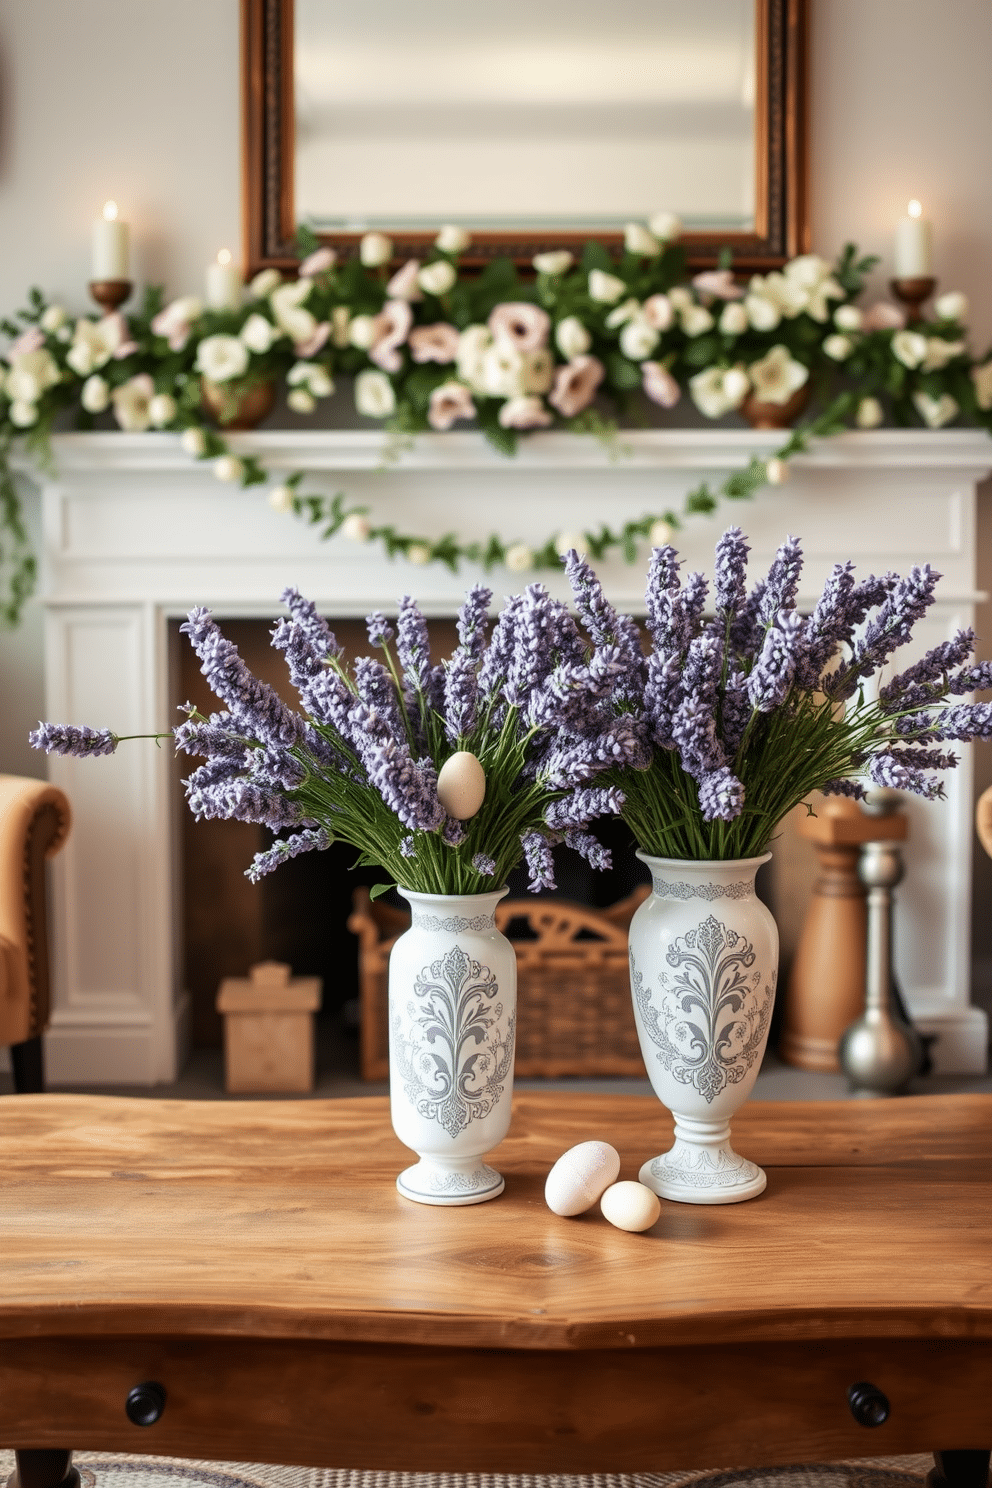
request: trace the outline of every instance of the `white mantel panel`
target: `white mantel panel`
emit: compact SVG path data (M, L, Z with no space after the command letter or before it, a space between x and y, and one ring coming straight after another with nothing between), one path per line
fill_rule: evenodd
M269 508L262 488L243 490L216 482L207 463L192 462L170 435L61 435L55 442L58 473L44 484L43 596L48 618L48 712L52 719L112 726L119 732L150 732L170 726L166 620L201 603L223 616L275 615L282 588L294 584L332 616L363 614L413 592L429 613L452 614L479 572L388 561L376 545L319 539L315 528ZM156 1083L173 1077L186 1017L176 946L180 888L171 850L168 756L150 744L134 744L107 761L52 761L52 774L73 797L77 829L56 866L58 942L54 1015L47 1045L53 1079ZM258 454L276 478L302 467L311 473L304 486L368 505L373 519L431 537L453 529L465 540L490 534L541 544L552 533L680 510L687 490L774 452L781 436L747 431L695 430L624 433L617 459L591 439L543 434L522 442L516 459L504 459L473 433L423 436L383 468L384 437L370 432L264 433L234 437L233 448ZM861 575L929 560L943 573L937 603L916 640L923 649L973 621L975 598L975 486L992 467L992 443L979 431L878 431L835 438L794 462L788 485L764 488L753 501L723 502L715 516L690 518L676 541L687 566L711 570L714 539L733 521L751 538L753 570L766 566L786 532L802 537L807 558L801 598L812 601L834 563L853 559ZM970 756L966 748L942 803L910 802L911 837L897 923L896 960L908 1002L924 1029L938 1034L935 1063L944 1072L985 1068L985 1015L970 1006L969 932L972 801ZM612 601L635 612L642 609L646 548L635 566L616 558L596 565ZM498 596L519 588L529 577L498 570L488 579ZM567 595L561 577L540 575L557 594Z

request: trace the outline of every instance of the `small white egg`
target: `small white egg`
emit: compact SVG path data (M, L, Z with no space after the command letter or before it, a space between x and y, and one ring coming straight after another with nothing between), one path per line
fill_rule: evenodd
M451 755L442 766L438 776L437 793L441 805L450 816L459 820L466 820L474 816L482 806L486 790L486 777L481 763L472 752L461 750Z
M632 1232L648 1230L660 1217L661 1207L658 1196L650 1189L641 1183L633 1181L625 1181L611 1185L602 1195L601 1210L605 1218L616 1227Z
M581 1143L570 1149L559 1158L549 1173L545 1188L545 1198L549 1208L557 1214L565 1217L577 1215L591 1208L611 1184L615 1183L620 1167L619 1153L607 1143L593 1140Z

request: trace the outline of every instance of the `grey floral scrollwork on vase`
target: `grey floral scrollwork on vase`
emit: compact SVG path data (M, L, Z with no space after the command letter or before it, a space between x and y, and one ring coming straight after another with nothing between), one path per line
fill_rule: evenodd
M692 1086L709 1103L729 1085L740 1083L761 1053L774 999L775 972L763 987L761 970L752 970L756 959L752 944L710 914L700 925L673 940L665 957L673 972L659 974L660 998L657 1005L631 954L631 978L634 995L644 1026L658 1050L658 1060L679 1083Z
M752 891L752 885L745 879L726 884L712 883L708 882L696 884L679 881L669 881L655 878L653 886L656 895L685 901L696 896L710 902L718 898L738 900L748 897Z
M505 1019L503 1004L497 1000L500 988L493 972L455 945L440 959L423 968L416 980L405 1018L399 1014L393 1017L398 1076L419 1115L437 1121L453 1138L473 1121L488 1116L499 1099L512 1066L516 1014Z
M482 932L494 928L495 916L491 913L483 914L473 917L443 917L414 911L412 915L412 924L414 928L435 932L461 933L467 931Z

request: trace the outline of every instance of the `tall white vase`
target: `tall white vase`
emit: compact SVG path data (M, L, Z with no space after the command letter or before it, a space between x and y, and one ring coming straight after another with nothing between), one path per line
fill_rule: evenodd
M399 1175L396 1186L405 1198L432 1205L469 1205L495 1198L504 1190L504 1179L482 1158L506 1136L511 1118L516 1000L516 958L512 945L495 926L495 907L508 890L465 896L432 895L399 889L412 906L412 926L395 942L388 962L391 1120L398 1138L418 1154L420 1161Z
M699 1204L732 1204L755 1196L765 1189L766 1175L756 1164L738 1155L730 1144L730 1119L751 1093L767 1042L777 977L778 935L774 918L754 892L755 871L771 856L732 861L694 861L656 858L637 852L652 872L653 894L635 911L629 931L630 968L635 1018L644 1062L655 1093L675 1117L675 1143L669 1152L643 1163L639 1180L664 1198Z

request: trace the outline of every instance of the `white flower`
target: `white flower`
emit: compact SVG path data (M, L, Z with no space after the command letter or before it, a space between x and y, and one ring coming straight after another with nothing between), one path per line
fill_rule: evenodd
M202 303L197 297L185 296L172 301L151 320L151 329L154 334L166 338L171 350L182 350L187 343L192 331L192 324L202 313Z
M592 339L589 332L577 316L572 315L565 318L557 326L555 332L555 341L562 355L569 360L588 351Z
M557 276L566 273L575 260L573 254L567 250L556 250L535 255L532 261L533 266L538 273L550 276Z
M419 271L418 281L423 291L436 296L444 295L453 287L457 279L457 273L453 265L446 258L427 265Z
M789 479L789 466L787 461L777 457L773 457L766 462L765 470L767 483L774 485L782 485Z
M590 297L595 301L602 303L611 304L615 303L625 291L627 287L623 280L614 275L598 269L592 269L588 276L588 289Z
M46 333L54 333L66 322L67 313L62 306L54 304L46 308L41 317L39 324Z
M153 427L163 428L175 418L177 407L175 399L168 394L162 393L154 395L148 404L148 416Z
M470 234L462 227L450 224L442 226L435 240L435 246L441 251L446 253L457 254L464 252L471 242Z
M686 335L690 337L695 337L705 333L714 327L714 319L709 310L700 305L693 304L686 307L681 313L680 317L682 328Z
M275 512L286 513L293 509L294 494L292 489L286 485L280 485L273 488L268 495L268 503Z
M581 557L586 551L588 544L585 533L575 530L565 530L558 534L554 541L555 550L561 557L565 557L570 551L575 550Z
M368 350L375 342L377 335L377 318L366 314L362 314L354 317L350 320L348 328L348 338L351 345L361 350Z
M842 331L858 331L862 329L865 316L859 307L849 304L845 304L837 307L833 317L835 325Z
M903 310L887 301L879 301L869 308L863 318L863 330L868 331L874 331L888 329L900 329L905 326L906 318Z
M181 438L181 444L185 452L191 456L199 458L206 453L206 438L202 428L192 427L183 431Z
M64 324L55 332L56 340L63 344L67 344L71 341L73 332L71 326Z
M779 343L769 351L766 356L751 364L748 371L756 397L761 401L784 405L793 394L808 382L809 370L793 358L785 346Z
M831 271L831 264L813 253L795 257L784 266L784 276L805 288L813 288L827 278Z
M971 376L974 384L976 400L979 408L986 410L992 408L992 359L982 365L971 369Z
M367 417L384 418L392 414L395 408L395 393L389 377L382 371L364 370L355 379L354 390L355 404L358 412Z
M663 547L671 543L674 533L672 525L664 519L657 519L652 523L649 533L649 541L653 547Z
M912 369L920 365L927 353L927 338L920 333L904 329L896 332L892 339L892 354L906 367Z
M950 341L939 337L927 338L927 351L921 367L924 372L943 369L954 358L966 352L967 348L964 341Z
M280 332L266 317L258 313L253 313L248 317L240 331L240 338L250 351L263 355L268 352L275 340L279 338Z
M938 319L960 322L964 322L969 312L969 303L965 294L959 291L948 291L937 297L933 306ZM44 317L42 322L44 326Z
M741 365L728 368L723 377L723 388L724 396L729 400L731 408L737 408L744 399L749 391L751 386L750 378Z
M530 547L522 543L516 543L507 549L504 560L505 566L513 572L523 572L533 568L534 556Z
M507 399L500 409L498 417L500 425L505 428L529 429L549 426L553 422L552 416L540 397L522 395Z
M114 348L109 345L97 322L83 318L76 322L73 337L73 342L66 357L67 365L81 377L86 377L93 371L104 365L110 358Z
M231 455L221 455L214 460L212 466L213 474L218 481L226 483L233 483L240 482L244 468L241 460Z
M853 349L853 344L847 336L840 334L832 334L823 341L823 350L826 355L838 362L846 360L850 355Z
M9 415L12 423L16 426L22 428L31 426L37 421L38 411L34 403L17 400L12 403L9 410Z
M356 511L348 514L343 523L341 529L342 535L349 540L357 542L367 542L371 535L371 524L366 516Z
M239 337L225 334L217 334L206 338L198 344L195 369L212 382L218 384L238 378L247 370L249 359L249 350Z
M291 388L304 387L314 397L329 396L334 390L334 384L325 367L318 363L303 360L294 364L287 374L287 383Z
M350 312L347 306L335 306L331 313L331 339L334 346L340 349L345 347L349 344L350 336Z
M270 294L269 301L279 327L294 343L306 341L313 335L317 325L316 317L302 306L313 288L313 280L304 277L290 283L282 284Z
M635 297L630 297L619 304L607 315L605 323L608 328L613 329L623 325L639 314L641 308L640 303Z
M622 353L631 361L642 361L651 355L658 343L660 333L653 329L641 317L630 321L622 330L619 343Z
M629 222L625 228L624 245L627 252L640 256L649 257L655 256L660 250L661 245L657 236L638 222Z
M883 422L884 412L881 404L876 397L865 397L860 400L856 411L855 420L858 427L862 429L871 429L877 427Z
M720 316L719 325L720 332L726 335L741 335L748 329L749 321L748 311L741 302L730 301L726 303Z
M675 286L667 291L667 296L674 311L681 313L695 302L692 293L686 286Z
M269 268L261 271L253 277L248 286L249 293L253 298L260 299L267 298L282 282L282 277L278 270Z
M726 374L726 369L711 367L689 378L689 389L692 399L699 411L709 418L718 418L730 411L735 405L724 386Z
M371 232L364 235L360 241L359 250L360 261L365 267L374 268L389 262L393 253L393 245L391 240L383 234L376 232Z
M147 429L150 423L149 405L155 394L153 381L148 373L136 375L120 386L114 389L111 394L115 417L120 427L129 432L141 432Z
M407 549L406 557L409 562L418 566L428 565L431 560L431 549L424 543L411 542Z
M682 230L682 220L674 213L667 211L658 211L651 216L648 224L651 232L664 243L676 241L680 235Z
M465 328L460 334L456 362L459 378L476 391L480 392L484 391L483 383L485 354L492 345L493 338L488 326L480 324L474 324Z
M780 324L781 312L777 304L767 296L761 293L752 291L745 299L744 304L751 326L758 331L772 331Z
M505 341L495 340L483 354L481 364L481 389L490 396L512 398L532 394L543 394L550 388L554 375L554 363L551 353L546 349L530 352L522 352Z
M287 405L292 411L302 414L309 414L313 412L316 406L316 400L306 387L294 387L287 394Z
M311 278L328 271L333 268L337 260L337 252L329 246L322 246L304 258L298 267L300 275Z
M387 294L390 298L406 300L410 302L419 302L423 297L418 278L421 266L418 259L410 259L397 270L388 281L386 288Z
M110 388L105 379L98 374L93 374L84 382L81 392L81 402L84 409L88 412L95 414L101 413L108 407L110 399Z
M953 397L946 393L936 399L921 391L913 393L913 402L927 426L932 429L938 429L955 418L959 410L959 405Z
M674 316L672 301L667 294L657 293L648 297L641 307L641 314L646 323L654 329L663 332L671 326Z
M49 387L56 385L62 378L56 361L47 350L38 349L33 351L17 352L10 355L11 366L5 380L5 389L9 397L15 401L35 403Z

